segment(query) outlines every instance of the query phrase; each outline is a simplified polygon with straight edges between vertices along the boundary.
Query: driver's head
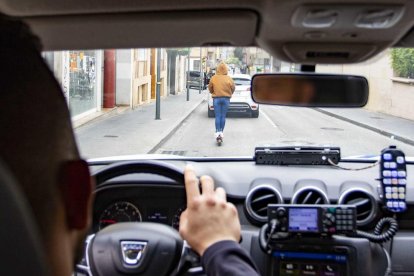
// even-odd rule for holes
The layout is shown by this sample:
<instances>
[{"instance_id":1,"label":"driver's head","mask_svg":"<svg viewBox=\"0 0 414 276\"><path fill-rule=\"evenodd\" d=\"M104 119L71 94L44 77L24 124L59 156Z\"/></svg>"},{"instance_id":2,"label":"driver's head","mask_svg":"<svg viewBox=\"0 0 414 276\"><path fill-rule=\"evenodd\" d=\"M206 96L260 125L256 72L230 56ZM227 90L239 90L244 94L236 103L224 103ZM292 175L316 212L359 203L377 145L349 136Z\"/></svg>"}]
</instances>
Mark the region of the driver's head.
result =
<instances>
[{"instance_id":1,"label":"driver's head","mask_svg":"<svg viewBox=\"0 0 414 276\"><path fill-rule=\"evenodd\" d=\"M0 142L0 156L18 181L33 210L33 214L38 224L52 274L58 275L70 275L80 244L83 240L85 232L90 223L91 181L86 163L81 160L76 145L66 102L59 85L41 58L38 45L38 40L33 36L25 25L0 15L0 58L3 68L0 78L0 127L1 131Z\"/></svg>"}]
</instances>

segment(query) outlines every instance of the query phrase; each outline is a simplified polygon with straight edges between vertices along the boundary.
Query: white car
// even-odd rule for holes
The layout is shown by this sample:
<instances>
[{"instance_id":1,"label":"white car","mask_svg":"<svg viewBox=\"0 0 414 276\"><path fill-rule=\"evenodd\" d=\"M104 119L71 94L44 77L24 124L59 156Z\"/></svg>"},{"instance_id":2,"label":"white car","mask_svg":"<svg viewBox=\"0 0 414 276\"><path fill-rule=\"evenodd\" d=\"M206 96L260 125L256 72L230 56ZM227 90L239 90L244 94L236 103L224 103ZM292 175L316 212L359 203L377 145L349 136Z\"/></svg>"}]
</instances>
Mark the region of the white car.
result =
<instances>
[{"instance_id":1,"label":"white car","mask_svg":"<svg viewBox=\"0 0 414 276\"><path fill-rule=\"evenodd\" d=\"M228 75L234 80L236 87L235 92L230 100L230 104L229 108L228 113L233 114L249 114L253 118L259 118L259 105L252 100L250 91L251 85L251 76L247 74L235 74L233 75ZM213 117L215 116L214 112L213 99L209 93L208 108L208 117Z\"/></svg>"}]
</instances>

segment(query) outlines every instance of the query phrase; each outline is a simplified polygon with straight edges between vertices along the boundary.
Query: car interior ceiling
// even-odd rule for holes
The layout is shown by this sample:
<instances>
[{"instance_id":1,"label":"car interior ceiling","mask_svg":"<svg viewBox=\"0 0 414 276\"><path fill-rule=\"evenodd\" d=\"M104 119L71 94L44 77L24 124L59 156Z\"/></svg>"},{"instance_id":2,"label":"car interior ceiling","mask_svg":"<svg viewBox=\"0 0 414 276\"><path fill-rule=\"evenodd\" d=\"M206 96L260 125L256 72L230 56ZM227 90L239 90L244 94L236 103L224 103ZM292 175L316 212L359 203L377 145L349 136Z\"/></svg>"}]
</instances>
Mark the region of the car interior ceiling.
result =
<instances>
[{"instance_id":1,"label":"car interior ceiling","mask_svg":"<svg viewBox=\"0 0 414 276\"><path fill-rule=\"evenodd\" d=\"M287 259L299 265L311 264L329 266L335 270L330 275L385 275L392 268L394 275L414 275L414 264L411 260L414 250L414 188L406 187L407 212L395 214L386 208L378 192L381 177L378 167L369 167L376 162L351 160L338 164L349 169L343 170L330 166L310 166L302 165L280 166L271 163L259 164L252 158L193 158L169 159L160 160L115 160L90 162L91 170L98 178L92 230L85 246L88 251L91 239L105 227L102 217L113 202L139 202L148 214L164 210L169 218L156 218L162 223L178 227L180 215L186 205L181 172L187 163L192 163L199 175L211 175L218 185L226 189L229 201L237 206L242 226L242 246L248 251L263 275L279 275L279 267L288 265ZM414 47L414 1L406 0L349 1L305 0L219 0L199 1L183 0L178 3L166 0L118 1L111 0L86 2L81 0L67 1L41 0L29 1L1 0L0 12L26 21L40 38L45 50L99 49L208 46L258 46L282 60L303 64L341 64L363 62L393 46ZM273 239L269 229L275 220L286 221L294 211L303 212L317 220L317 230L290 236L283 222L278 226L281 234ZM378 11L390 11L390 27L357 27L353 19L371 9ZM308 21L307 15L322 11L326 12L320 18L325 19L334 13L339 23L334 27L315 30L302 25ZM162 236L175 246L180 244L175 233L169 229L137 228L133 231L142 231L155 240ZM108 260L98 260L95 254L78 265L80 275L97 272L97 264L107 263L108 271L112 271ZM332 217L348 226L342 230L337 227L332 231L343 235L329 235L329 231L339 225L328 220ZM414 163L407 160L406 168L408 183L412 178ZM107 236L100 235L96 243L104 247ZM390 158L399 158L399 153L390 149ZM121 229L128 237L132 238L131 229ZM100 248L92 248L85 255L96 253ZM202 275L198 269L188 275ZM178 252L174 246L170 252ZM193 267L200 264L194 260ZM114 161L125 161L119 165ZM277 204L268 208L268 204Z\"/></svg>"},{"instance_id":2,"label":"car interior ceiling","mask_svg":"<svg viewBox=\"0 0 414 276\"><path fill-rule=\"evenodd\" d=\"M92 49L137 47L135 48L214 45L259 46L283 60L288 60L299 63L346 63L362 61L374 56L392 45L412 46L414 40L412 31L414 5L413 1L337 1L334 5L329 1L276 1L265 0L257 1L180 1L179 5L173 2L163 1L147 1L143 2L129 1L118 2L114 1L100 1L85 7L82 1L72 1L63 5L51 0L35 1L19 1L5 0L0 3L0 10L6 14L16 16L28 22L36 33L41 37L45 50ZM390 26L379 28L356 26L352 20L370 9L383 12L391 12ZM314 12L322 10L328 13L328 19L331 11L338 16L335 27L325 28L321 31L313 31L312 28L297 27L307 23L306 13L319 18ZM146 33L146 40L139 39L141 33ZM108 36L116 37L116 40L107 40ZM127 35L123 29L131 30Z\"/></svg>"}]
</instances>

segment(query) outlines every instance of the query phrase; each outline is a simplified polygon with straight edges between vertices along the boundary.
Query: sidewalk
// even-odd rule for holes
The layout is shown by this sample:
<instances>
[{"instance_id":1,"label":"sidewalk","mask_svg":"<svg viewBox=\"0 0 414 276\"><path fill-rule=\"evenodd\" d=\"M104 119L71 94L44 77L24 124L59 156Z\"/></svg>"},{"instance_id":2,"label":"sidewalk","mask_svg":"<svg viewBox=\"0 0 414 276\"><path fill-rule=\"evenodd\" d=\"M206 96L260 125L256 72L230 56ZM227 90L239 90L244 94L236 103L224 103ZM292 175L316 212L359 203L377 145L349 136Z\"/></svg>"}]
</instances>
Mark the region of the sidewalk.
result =
<instances>
[{"instance_id":1,"label":"sidewalk","mask_svg":"<svg viewBox=\"0 0 414 276\"><path fill-rule=\"evenodd\" d=\"M91 114L76 120L72 120L72 124L74 129L78 128L82 126L95 121L96 120L101 120L110 116L114 116L114 115L123 113L124 112L130 108L129 106L117 106L113 108L102 108L102 110L98 112L95 112Z\"/></svg>"},{"instance_id":2,"label":"sidewalk","mask_svg":"<svg viewBox=\"0 0 414 276\"><path fill-rule=\"evenodd\" d=\"M161 120L155 120L155 102L132 109L126 110L119 114L96 120L79 127L75 131L82 157L87 158L94 158L120 155L143 154L150 153L172 133L177 129L180 125L206 98L206 90L199 94L198 90L190 90L190 101L186 101L186 92L179 95L171 95L166 98L161 100Z\"/></svg>"},{"instance_id":3,"label":"sidewalk","mask_svg":"<svg viewBox=\"0 0 414 276\"><path fill-rule=\"evenodd\" d=\"M414 121L409 120L394 116L378 112L374 112L361 108L316 108L316 110L325 114L348 122L371 130L387 137L394 137L394 139L414 146Z\"/></svg>"}]
</instances>

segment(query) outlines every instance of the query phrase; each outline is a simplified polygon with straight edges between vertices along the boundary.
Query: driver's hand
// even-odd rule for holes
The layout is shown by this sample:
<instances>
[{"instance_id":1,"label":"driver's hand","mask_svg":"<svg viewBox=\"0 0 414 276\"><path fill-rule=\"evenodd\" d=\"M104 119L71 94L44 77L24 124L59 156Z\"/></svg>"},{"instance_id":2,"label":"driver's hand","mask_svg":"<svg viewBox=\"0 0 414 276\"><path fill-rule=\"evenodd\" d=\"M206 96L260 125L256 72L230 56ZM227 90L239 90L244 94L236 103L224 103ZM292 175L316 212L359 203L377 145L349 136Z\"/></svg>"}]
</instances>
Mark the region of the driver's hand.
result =
<instances>
[{"instance_id":1,"label":"driver's hand","mask_svg":"<svg viewBox=\"0 0 414 276\"><path fill-rule=\"evenodd\" d=\"M240 239L241 228L238 215L237 210L233 204L227 202L225 190L221 188L214 189L214 182L212 178L208 176L202 176L200 180L202 192L200 194L199 183L192 165L188 165L185 169L185 183L187 198L187 208L182 214L180 218L180 224L179 231L181 235L196 252L201 256L207 248L217 242L225 240L232 240L238 242Z\"/></svg>"}]
</instances>

